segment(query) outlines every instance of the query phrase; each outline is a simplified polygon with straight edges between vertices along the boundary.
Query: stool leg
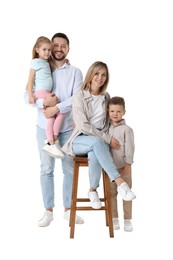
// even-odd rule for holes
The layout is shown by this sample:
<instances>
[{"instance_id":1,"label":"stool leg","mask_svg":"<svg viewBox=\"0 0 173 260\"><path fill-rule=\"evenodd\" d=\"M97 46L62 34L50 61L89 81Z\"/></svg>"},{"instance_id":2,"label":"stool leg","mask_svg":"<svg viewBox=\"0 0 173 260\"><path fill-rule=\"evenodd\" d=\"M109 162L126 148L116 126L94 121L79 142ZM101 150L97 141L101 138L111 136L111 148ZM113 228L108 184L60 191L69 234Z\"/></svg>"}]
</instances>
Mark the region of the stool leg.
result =
<instances>
[{"instance_id":1,"label":"stool leg","mask_svg":"<svg viewBox=\"0 0 173 260\"><path fill-rule=\"evenodd\" d=\"M70 220L69 224L70 228L70 238L74 238L75 221L76 215L76 206L77 196L78 182L79 166L79 164L77 163L75 163L74 170L73 182L72 193L71 209L70 214Z\"/></svg>"},{"instance_id":2,"label":"stool leg","mask_svg":"<svg viewBox=\"0 0 173 260\"><path fill-rule=\"evenodd\" d=\"M105 201L105 209L106 207L105 214L106 222L106 226L108 226L108 214L107 207L108 209L107 204L106 189L106 172L102 169L103 184L103 189Z\"/></svg>"},{"instance_id":3,"label":"stool leg","mask_svg":"<svg viewBox=\"0 0 173 260\"><path fill-rule=\"evenodd\" d=\"M110 237L114 237L114 232L112 218L111 200L110 193L110 180L106 172L103 169L103 182L104 190L105 202L106 212L105 210L106 216L106 225L110 226L109 227L109 231Z\"/></svg>"}]
</instances>

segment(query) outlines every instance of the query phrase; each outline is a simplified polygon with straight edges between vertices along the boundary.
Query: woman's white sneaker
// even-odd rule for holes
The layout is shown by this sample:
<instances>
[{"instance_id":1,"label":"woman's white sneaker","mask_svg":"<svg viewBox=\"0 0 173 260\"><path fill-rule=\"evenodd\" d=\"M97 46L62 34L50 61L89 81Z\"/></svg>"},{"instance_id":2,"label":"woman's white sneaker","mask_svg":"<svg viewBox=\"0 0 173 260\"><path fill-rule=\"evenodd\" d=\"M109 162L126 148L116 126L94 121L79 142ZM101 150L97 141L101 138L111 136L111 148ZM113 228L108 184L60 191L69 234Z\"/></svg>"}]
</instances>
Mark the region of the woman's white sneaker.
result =
<instances>
[{"instance_id":1,"label":"woman's white sneaker","mask_svg":"<svg viewBox=\"0 0 173 260\"><path fill-rule=\"evenodd\" d=\"M100 209L102 206L101 202L98 195L97 191L90 191L88 192L88 196L89 198L91 203L91 207L95 209Z\"/></svg>"},{"instance_id":2,"label":"woman's white sneaker","mask_svg":"<svg viewBox=\"0 0 173 260\"><path fill-rule=\"evenodd\" d=\"M118 192L122 198L122 199L126 201L130 201L136 198L135 194L133 193L126 182L124 182L119 186L118 187Z\"/></svg>"}]
</instances>

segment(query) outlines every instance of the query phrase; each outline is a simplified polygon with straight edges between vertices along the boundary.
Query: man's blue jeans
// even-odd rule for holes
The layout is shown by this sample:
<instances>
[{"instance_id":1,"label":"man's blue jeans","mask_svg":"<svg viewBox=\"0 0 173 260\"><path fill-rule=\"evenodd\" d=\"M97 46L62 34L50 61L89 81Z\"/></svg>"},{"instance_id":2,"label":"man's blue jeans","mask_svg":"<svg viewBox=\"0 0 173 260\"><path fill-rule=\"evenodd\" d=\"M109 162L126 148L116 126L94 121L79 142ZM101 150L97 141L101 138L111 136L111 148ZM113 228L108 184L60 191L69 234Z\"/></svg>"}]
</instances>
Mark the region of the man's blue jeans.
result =
<instances>
[{"instance_id":1,"label":"man's blue jeans","mask_svg":"<svg viewBox=\"0 0 173 260\"><path fill-rule=\"evenodd\" d=\"M46 140L46 134L45 129L43 129L39 127L37 127L37 139L38 147L40 158L40 166L41 170L40 174L40 178L42 194L44 206L46 208L52 208L55 206L54 201L54 174L55 160L59 160L60 159L55 159L47 154L43 149L44 144L45 145L44 141ZM73 158L72 156L64 155L66 156L62 159L62 171L64 175L63 180L63 202L64 208L69 208L71 207L71 203L72 185L73 179L74 165ZM60 133L59 136L59 141L61 148L70 136L72 131L67 131L69 132Z\"/></svg>"}]
</instances>

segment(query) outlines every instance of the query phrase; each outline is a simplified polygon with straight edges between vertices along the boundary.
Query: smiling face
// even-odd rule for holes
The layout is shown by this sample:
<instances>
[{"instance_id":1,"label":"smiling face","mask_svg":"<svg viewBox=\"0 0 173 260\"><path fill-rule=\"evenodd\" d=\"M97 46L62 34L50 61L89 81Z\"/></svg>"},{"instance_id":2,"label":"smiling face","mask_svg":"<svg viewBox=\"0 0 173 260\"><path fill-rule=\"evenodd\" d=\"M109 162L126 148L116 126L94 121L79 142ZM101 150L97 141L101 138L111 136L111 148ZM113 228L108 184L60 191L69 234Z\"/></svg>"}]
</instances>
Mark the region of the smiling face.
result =
<instances>
[{"instance_id":1,"label":"smiling face","mask_svg":"<svg viewBox=\"0 0 173 260\"><path fill-rule=\"evenodd\" d=\"M52 42L53 46L52 47L52 55L55 60L60 61L64 60L66 57L69 51L69 46L66 39L59 37L55 37Z\"/></svg>"},{"instance_id":2,"label":"smiling face","mask_svg":"<svg viewBox=\"0 0 173 260\"><path fill-rule=\"evenodd\" d=\"M92 94L97 95L99 92L101 87L104 85L107 78L107 72L106 68L102 67L104 68L99 69L95 74L93 77L93 78L91 82L91 92Z\"/></svg>"},{"instance_id":3,"label":"smiling face","mask_svg":"<svg viewBox=\"0 0 173 260\"><path fill-rule=\"evenodd\" d=\"M36 51L40 59L48 60L51 54L51 44L47 43L43 43L38 47L36 47Z\"/></svg>"},{"instance_id":4,"label":"smiling face","mask_svg":"<svg viewBox=\"0 0 173 260\"><path fill-rule=\"evenodd\" d=\"M118 104L110 104L109 107L109 116L112 123L112 124L117 125L122 119L125 113L125 110L123 106Z\"/></svg>"}]
</instances>

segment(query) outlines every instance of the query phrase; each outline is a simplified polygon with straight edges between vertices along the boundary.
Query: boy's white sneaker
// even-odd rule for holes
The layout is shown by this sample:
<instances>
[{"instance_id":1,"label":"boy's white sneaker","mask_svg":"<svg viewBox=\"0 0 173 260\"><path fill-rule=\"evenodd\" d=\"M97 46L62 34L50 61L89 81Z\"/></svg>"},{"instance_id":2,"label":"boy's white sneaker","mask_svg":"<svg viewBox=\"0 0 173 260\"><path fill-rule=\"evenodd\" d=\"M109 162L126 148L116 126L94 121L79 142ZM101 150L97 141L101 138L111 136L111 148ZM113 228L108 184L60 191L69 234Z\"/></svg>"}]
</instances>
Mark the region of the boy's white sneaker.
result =
<instances>
[{"instance_id":1,"label":"boy's white sneaker","mask_svg":"<svg viewBox=\"0 0 173 260\"><path fill-rule=\"evenodd\" d=\"M119 186L118 187L118 192L125 201L130 201L136 198L135 194L133 193L126 182L124 182Z\"/></svg>"},{"instance_id":2,"label":"boy's white sneaker","mask_svg":"<svg viewBox=\"0 0 173 260\"><path fill-rule=\"evenodd\" d=\"M46 210L43 216L38 222L38 226L43 227L45 227L49 225L53 219L53 212L52 212L48 210Z\"/></svg>"},{"instance_id":3,"label":"boy's white sneaker","mask_svg":"<svg viewBox=\"0 0 173 260\"><path fill-rule=\"evenodd\" d=\"M131 221L129 220L124 220L124 231L130 232L133 231L133 227Z\"/></svg>"},{"instance_id":4,"label":"boy's white sneaker","mask_svg":"<svg viewBox=\"0 0 173 260\"><path fill-rule=\"evenodd\" d=\"M102 206L101 202L98 195L97 191L90 191L88 192L88 196L89 198L91 203L91 207L95 209L100 209Z\"/></svg>"},{"instance_id":5,"label":"boy's white sneaker","mask_svg":"<svg viewBox=\"0 0 173 260\"><path fill-rule=\"evenodd\" d=\"M113 218L113 226L114 230L119 230L120 229L119 220L118 218Z\"/></svg>"},{"instance_id":6,"label":"boy's white sneaker","mask_svg":"<svg viewBox=\"0 0 173 260\"><path fill-rule=\"evenodd\" d=\"M59 142L58 144L56 143L52 145L48 144L46 144L43 148L44 152L45 151L51 156L55 158L57 158L62 159L64 156L64 154L61 149L59 145Z\"/></svg>"}]
</instances>

